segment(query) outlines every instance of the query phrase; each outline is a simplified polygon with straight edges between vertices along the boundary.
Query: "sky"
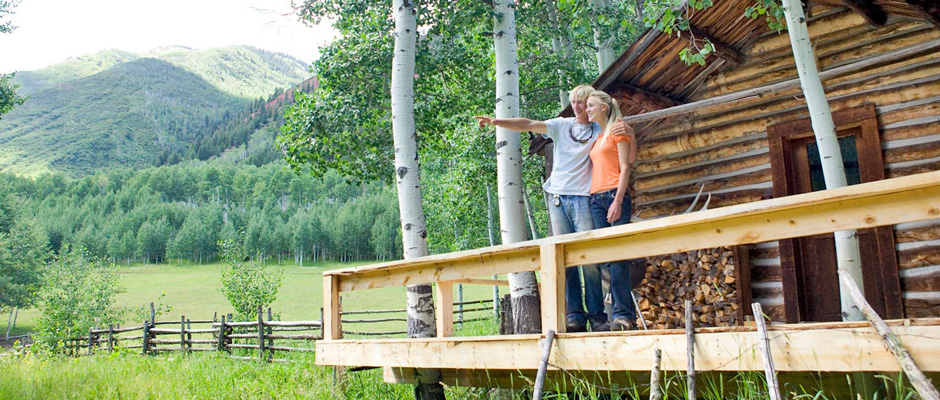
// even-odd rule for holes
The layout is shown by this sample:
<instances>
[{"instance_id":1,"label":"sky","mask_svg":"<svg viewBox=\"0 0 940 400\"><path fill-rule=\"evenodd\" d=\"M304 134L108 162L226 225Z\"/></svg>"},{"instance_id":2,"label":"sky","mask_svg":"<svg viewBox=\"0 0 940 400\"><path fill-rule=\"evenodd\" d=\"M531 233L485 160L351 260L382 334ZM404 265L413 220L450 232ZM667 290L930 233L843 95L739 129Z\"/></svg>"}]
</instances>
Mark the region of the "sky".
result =
<instances>
[{"instance_id":1,"label":"sky","mask_svg":"<svg viewBox=\"0 0 940 400\"><path fill-rule=\"evenodd\" d=\"M199 49L236 45L248 45L272 51L287 53L309 63L317 56L317 47L327 44L335 35L327 23L316 27L310 27L300 23L292 13L291 0L23 0L13 10L14 14L5 16L4 21L9 20L18 28L11 33L0 35L0 73L22 70L35 70L74 57L114 48L143 54L157 47L179 45Z\"/></svg>"}]
</instances>

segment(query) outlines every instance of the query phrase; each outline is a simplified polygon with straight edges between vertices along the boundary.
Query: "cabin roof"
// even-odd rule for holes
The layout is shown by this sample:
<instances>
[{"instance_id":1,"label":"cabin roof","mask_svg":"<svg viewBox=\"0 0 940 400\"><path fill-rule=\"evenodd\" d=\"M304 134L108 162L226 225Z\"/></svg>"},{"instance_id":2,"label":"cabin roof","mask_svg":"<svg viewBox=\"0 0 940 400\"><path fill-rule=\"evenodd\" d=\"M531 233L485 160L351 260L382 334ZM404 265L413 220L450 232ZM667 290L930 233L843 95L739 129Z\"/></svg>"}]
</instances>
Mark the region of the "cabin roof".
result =
<instances>
[{"instance_id":1,"label":"cabin roof","mask_svg":"<svg viewBox=\"0 0 940 400\"><path fill-rule=\"evenodd\" d=\"M706 59L705 65L685 65L679 58L679 52L690 44L689 32L667 35L654 28L648 29L606 70L593 83L594 88L611 92L626 92L635 100L623 110L625 115L633 115L690 101L696 90L707 78L724 70L746 63L753 44L762 36L779 34L769 28L764 18L752 18L745 16L745 10L753 4L753 0L719 0L710 8L695 11L690 20L691 31L696 38L707 38L716 46L716 51ZM859 13L872 25L883 25L888 18L895 17L928 21L940 28L940 8L930 0L870 0L865 7L855 5L862 2L847 0L815 0L809 4L814 12L808 12L807 16L810 21L841 12L848 8ZM561 115L572 115L569 107ZM824 7L811 7L818 4Z\"/></svg>"}]
</instances>

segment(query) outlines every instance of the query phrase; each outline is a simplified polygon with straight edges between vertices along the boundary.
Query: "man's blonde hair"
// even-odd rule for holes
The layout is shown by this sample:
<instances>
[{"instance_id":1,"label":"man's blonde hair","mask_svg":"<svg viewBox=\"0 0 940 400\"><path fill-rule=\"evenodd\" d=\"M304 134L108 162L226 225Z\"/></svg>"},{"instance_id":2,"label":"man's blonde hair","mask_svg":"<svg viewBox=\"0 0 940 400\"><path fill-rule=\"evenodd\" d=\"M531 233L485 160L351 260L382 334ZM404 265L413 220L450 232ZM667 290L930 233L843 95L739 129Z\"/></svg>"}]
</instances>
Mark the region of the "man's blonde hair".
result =
<instances>
[{"instance_id":1,"label":"man's blonde hair","mask_svg":"<svg viewBox=\"0 0 940 400\"><path fill-rule=\"evenodd\" d=\"M572 89L569 93L569 101L586 101L587 99L595 90L592 86L588 85L580 85Z\"/></svg>"}]
</instances>

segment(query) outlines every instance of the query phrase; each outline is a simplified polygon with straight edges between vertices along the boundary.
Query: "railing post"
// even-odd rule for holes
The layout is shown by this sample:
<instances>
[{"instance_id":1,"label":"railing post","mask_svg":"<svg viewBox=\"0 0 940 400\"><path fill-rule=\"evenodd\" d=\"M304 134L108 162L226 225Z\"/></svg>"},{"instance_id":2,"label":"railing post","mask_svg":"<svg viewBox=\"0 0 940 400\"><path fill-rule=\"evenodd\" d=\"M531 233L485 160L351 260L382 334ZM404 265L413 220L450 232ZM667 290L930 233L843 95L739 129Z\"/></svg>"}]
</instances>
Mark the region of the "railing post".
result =
<instances>
[{"instance_id":1,"label":"railing post","mask_svg":"<svg viewBox=\"0 0 940 400\"><path fill-rule=\"evenodd\" d=\"M187 335L186 333L187 341L187 352L192 352L193 343L192 342L191 321L192 320L187 319L186 324Z\"/></svg>"},{"instance_id":2,"label":"railing post","mask_svg":"<svg viewBox=\"0 0 940 400\"><path fill-rule=\"evenodd\" d=\"M435 297L436 303L436 311L437 337L449 337L453 336L453 282L447 281L440 281L435 285L437 293Z\"/></svg>"},{"instance_id":3,"label":"railing post","mask_svg":"<svg viewBox=\"0 0 940 400\"><path fill-rule=\"evenodd\" d=\"M546 334L550 331L565 332L565 252L564 245L549 242L541 244L540 249L541 301L542 331Z\"/></svg>"},{"instance_id":4,"label":"railing post","mask_svg":"<svg viewBox=\"0 0 940 400\"><path fill-rule=\"evenodd\" d=\"M180 328L180 349L181 353L185 353L186 349L186 333L185 316L181 315Z\"/></svg>"},{"instance_id":5,"label":"railing post","mask_svg":"<svg viewBox=\"0 0 940 400\"><path fill-rule=\"evenodd\" d=\"M323 277L324 291L323 289L324 300L323 333L323 340L334 340L342 338L342 329L340 317L340 305L339 276L328 275Z\"/></svg>"}]
</instances>

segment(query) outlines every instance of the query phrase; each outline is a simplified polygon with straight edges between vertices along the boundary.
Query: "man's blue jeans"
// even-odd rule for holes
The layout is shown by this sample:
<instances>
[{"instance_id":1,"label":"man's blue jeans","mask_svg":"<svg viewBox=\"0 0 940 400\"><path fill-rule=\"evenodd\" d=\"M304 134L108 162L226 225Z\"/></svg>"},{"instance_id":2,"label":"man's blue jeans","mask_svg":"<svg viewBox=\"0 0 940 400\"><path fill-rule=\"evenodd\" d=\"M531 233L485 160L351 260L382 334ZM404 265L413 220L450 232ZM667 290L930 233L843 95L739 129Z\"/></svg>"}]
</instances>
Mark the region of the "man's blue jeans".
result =
<instances>
[{"instance_id":1,"label":"man's blue jeans","mask_svg":"<svg viewBox=\"0 0 940 400\"><path fill-rule=\"evenodd\" d=\"M596 324L607 322L607 316L604 309L600 272L596 265L585 265L580 267L584 277L584 300L582 304L582 288L579 267L567 267L565 273L565 280L566 316L567 320L582 323L587 323L589 319ZM588 196L564 195L559 195L560 204L556 206L550 193L549 212L552 225L553 235L561 235L570 233L588 231L594 229ZM585 304L588 309L585 313Z\"/></svg>"},{"instance_id":2,"label":"man's blue jeans","mask_svg":"<svg viewBox=\"0 0 940 400\"><path fill-rule=\"evenodd\" d=\"M632 285L629 265L633 260L624 260L606 263L610 273L610 290L613 305L612 310L612 318L624 318L632 322L637 319L631 290ZM626 224L630 222L632 215L632 200L629 194L625 194L622 204L620 218L612 223L607 222L607 214L614 200L616 189L597 193L590 195L590 207L595 228L602 228Z\"/></svg>"}]
</instances>

